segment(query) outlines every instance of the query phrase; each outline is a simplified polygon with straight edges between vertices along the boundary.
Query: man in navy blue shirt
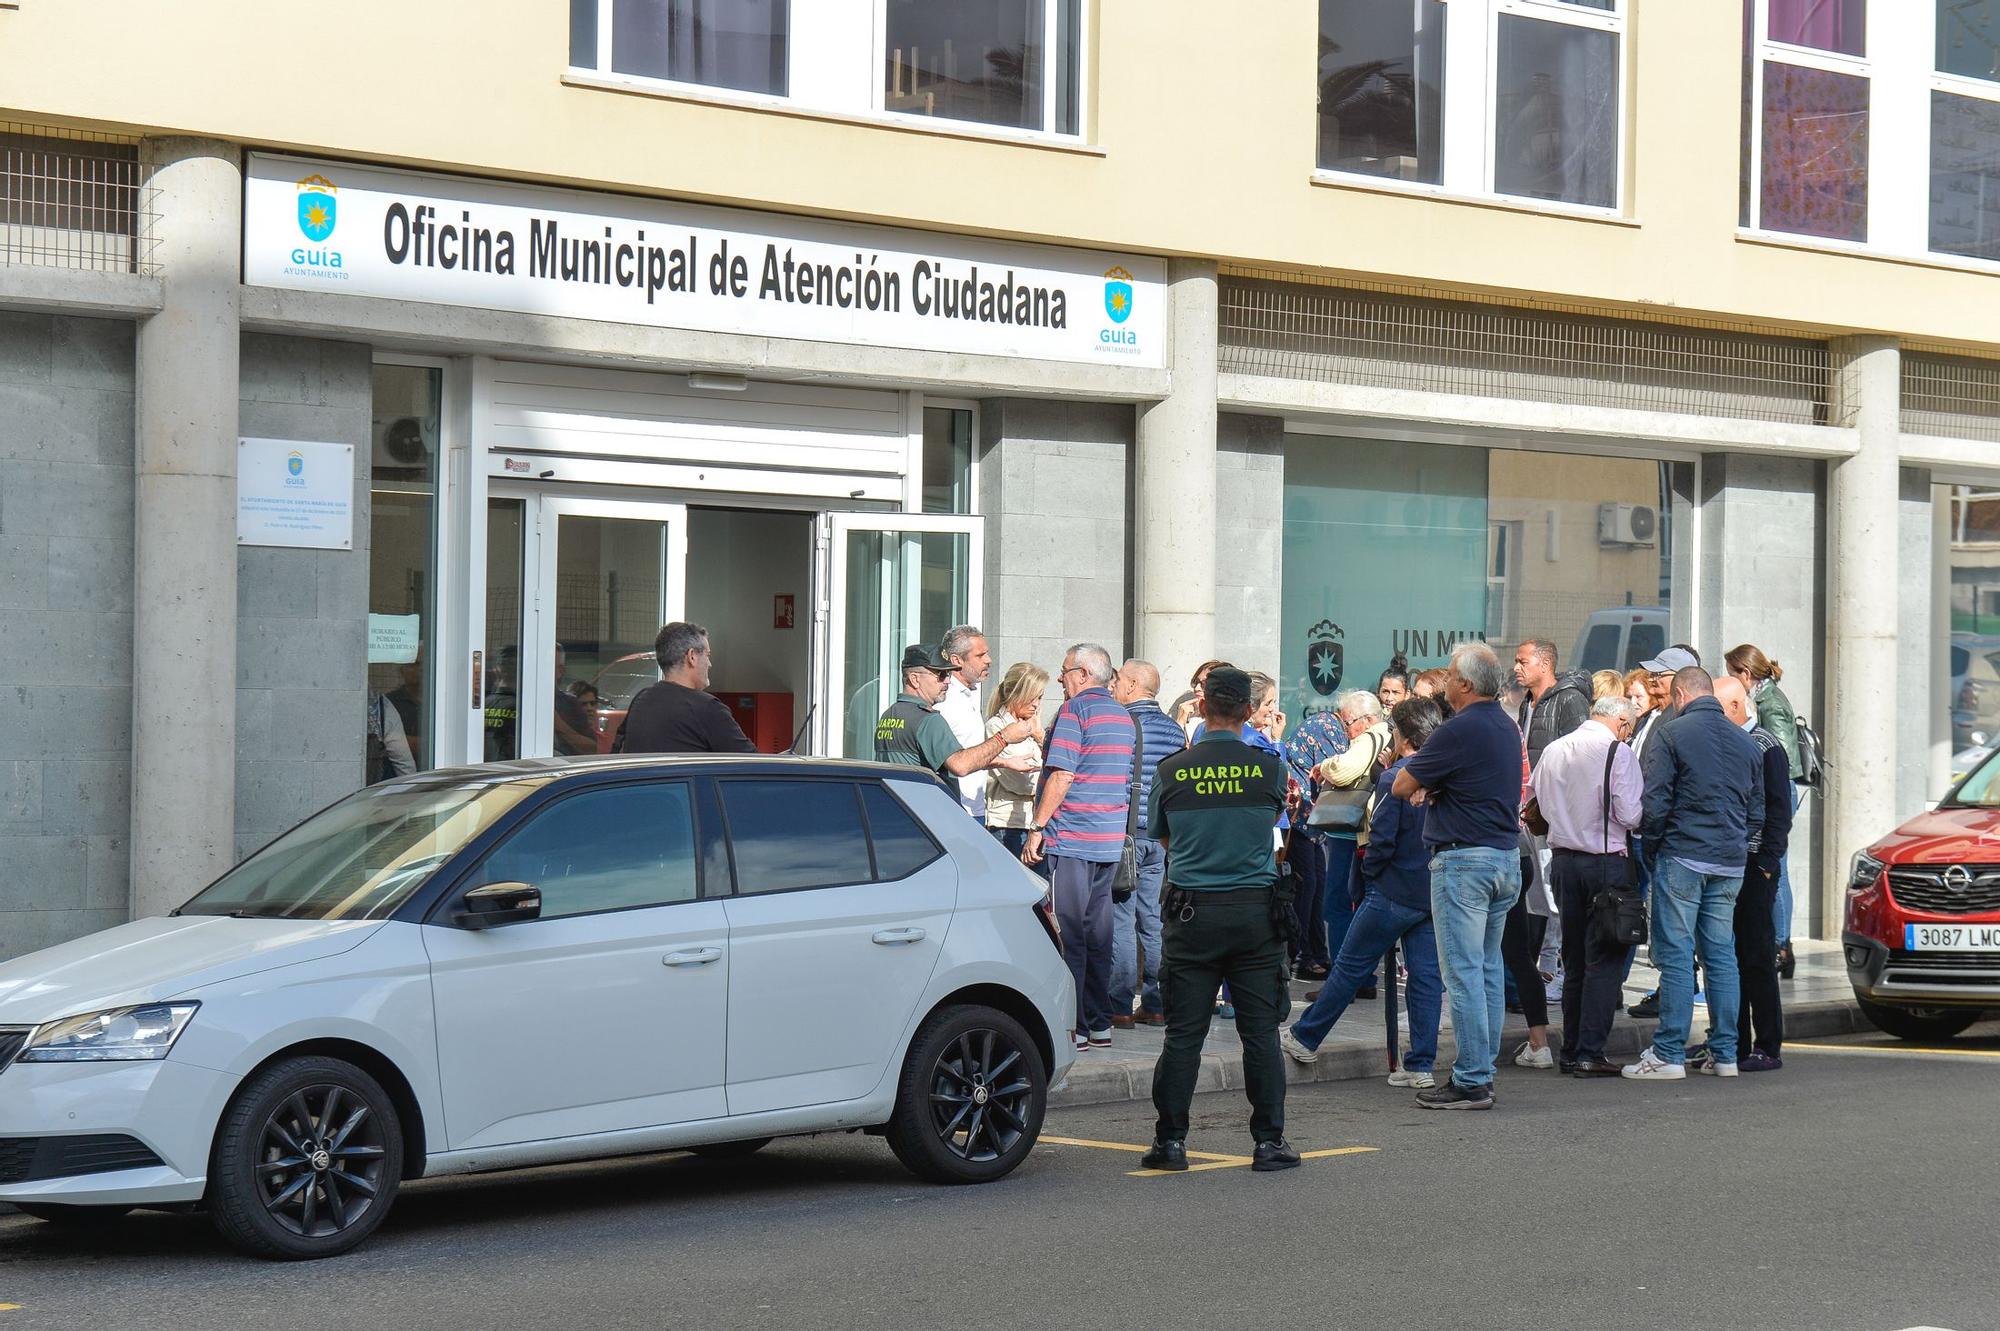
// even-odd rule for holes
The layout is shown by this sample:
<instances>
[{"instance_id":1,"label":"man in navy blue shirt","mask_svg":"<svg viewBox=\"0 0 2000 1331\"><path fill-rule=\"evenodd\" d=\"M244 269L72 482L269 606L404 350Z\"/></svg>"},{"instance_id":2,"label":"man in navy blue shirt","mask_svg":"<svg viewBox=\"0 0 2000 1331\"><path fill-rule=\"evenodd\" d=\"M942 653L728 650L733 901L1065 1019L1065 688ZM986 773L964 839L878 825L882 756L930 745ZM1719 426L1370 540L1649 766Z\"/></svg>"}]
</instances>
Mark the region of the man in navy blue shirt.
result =
<instances>
[{"instance_id":1,"label":"man in navy blue shirt","mask_svg":"<svg viewBox=\"0 0 2000 1331\"><path fill-rule=\"evenodd\" d=\"M1468 641L1454 647L1444 689L1453 714L1399 773L1392 788L1396 798L1411 800L1421 794L1427 807L1423 836L1430 853L1432 913L1457 1050L1449 1082L1417 1093L1418 1104L1429 1109L1489 1109L1504 1017L1502 939L1506 915L1521 891L1518 839L1524 760L1521 732L1497 701L1506 673L1497 655L1484 642Z\"/></svg>"}]
</instances>

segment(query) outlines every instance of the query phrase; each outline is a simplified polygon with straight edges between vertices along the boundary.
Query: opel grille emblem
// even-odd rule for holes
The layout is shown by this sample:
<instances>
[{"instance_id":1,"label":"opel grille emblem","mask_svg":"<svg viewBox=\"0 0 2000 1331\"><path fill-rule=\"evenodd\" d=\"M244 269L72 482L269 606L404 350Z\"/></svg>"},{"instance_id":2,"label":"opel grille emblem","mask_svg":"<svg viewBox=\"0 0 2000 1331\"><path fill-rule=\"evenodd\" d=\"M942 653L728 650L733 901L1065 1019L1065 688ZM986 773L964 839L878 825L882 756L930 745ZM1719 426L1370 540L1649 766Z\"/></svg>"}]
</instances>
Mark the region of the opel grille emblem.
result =
<instances>
[{"instance_id":1,"label":"opel grille emblem","mask_svg":"<svg viewBox=\"0 0 2000 1331\"><path fill-rule=\"evenodd\" d=\"M1943 873L1943 885L1954 894L1962 894L1968 891L1972 884L1972 874L1962 865L1953 865Z\"/></svg>"}]
</instances>

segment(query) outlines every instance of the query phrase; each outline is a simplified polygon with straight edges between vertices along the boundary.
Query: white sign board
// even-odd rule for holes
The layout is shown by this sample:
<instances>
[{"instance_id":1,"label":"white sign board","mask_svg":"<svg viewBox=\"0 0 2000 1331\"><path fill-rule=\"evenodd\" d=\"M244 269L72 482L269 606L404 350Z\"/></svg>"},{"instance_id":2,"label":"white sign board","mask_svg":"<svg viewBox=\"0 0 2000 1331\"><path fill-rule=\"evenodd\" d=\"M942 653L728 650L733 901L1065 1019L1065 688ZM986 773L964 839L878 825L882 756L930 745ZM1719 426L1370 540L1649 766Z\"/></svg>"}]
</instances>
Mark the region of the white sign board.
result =
<instances>
[{"instance_id":1,"label":"white sign board","mask_svg":"<svg viewBox=\"0 0 2000 1331\"><path fill-rule=\"evenodd\" d=\"M333 549L352 549L354 448L349 444L252 438L240 438L238 462L238 540L240 545Z\"/></svg>"},{"instance_id":2,"label":"white sign board","mask_svg":"<svg viewBox=\"0 0 2000 1331\"><path fill-rule=\"evenodd\" d=\"M367 658L369 664L386 663L405 664L417 661L421 644L421 616L416 614L398 615L369 612Z\"/></svg>"},{"instance_id":3,"label":"white sign board","mask_svg":"<svg viewBox=\"0 0 2000 1331\"><path fill-rule=\"evenodd\" d=\"M714 332L1070 362L1162 367L1165 349L1165 264L1159 259L1070 248L998 242L918 231L252 153L245 186L244 271L247 284Z\"/></svg>"}]
</instances>

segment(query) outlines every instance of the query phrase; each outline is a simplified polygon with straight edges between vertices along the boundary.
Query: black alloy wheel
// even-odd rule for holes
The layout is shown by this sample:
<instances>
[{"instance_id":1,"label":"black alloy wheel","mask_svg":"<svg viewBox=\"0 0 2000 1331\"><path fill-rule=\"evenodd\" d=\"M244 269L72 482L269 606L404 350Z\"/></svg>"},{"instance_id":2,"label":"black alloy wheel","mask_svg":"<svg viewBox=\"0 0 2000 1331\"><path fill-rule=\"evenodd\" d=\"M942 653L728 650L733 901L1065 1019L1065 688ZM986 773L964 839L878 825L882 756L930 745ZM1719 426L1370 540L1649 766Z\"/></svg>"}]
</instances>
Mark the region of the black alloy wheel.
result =
<instances>
[{"instance_id":1,"label":"black alloy wheel","mask_svg":"<svg viewBox=\"0 0 2000 1331\"><path fill-rule=\"evenodd\" d=\"M1027 1131L1032 1084L1026 1074L1024 1052L1002 1033L991 1028L966 1030L936 1059L930 1096L933 1123L941 1141L956 1157L983 1164L1006 1155Z\"/></svg>"},{"instance_id":2,"label":"black alloy wheel","mask_svg":"<svg viewBox=\"0 0 2000 1331\"><path fill-rule=\"evenodd\" d=\"M921 1027L907 1054L895 1111L885 1134L901 1162L923 1178L944 1183L988 1182L1010 1173L1029 1153L1039 1133L1046 1104L1046 1073L1039 1050L1016 1019L991 1007L963 1006L940 1010Z\"/></svg>"},{"instance_id":3,"label":"black alloy wheel","mask_svg":"<svg viewBox=\"0 0 2000 1331\"><path fill-rule=\"evenodd\" d=\"M349 1250L368 1236L384 1219L401 1182L404 1150L401 1125L390 1097L367 1071L341 1060L320 1055L285 1059L248 1078L226 1109L217 1133L210 1170L209 1206L215 1226L232 1244L258 1256L295 1259L325 1257Z\"/></svg>"},{"instance_id":4,"label":"black alloy wheel","mask_svg":"<svg viewBox=\"0 0 2000 1331\"><path fill-rule=\"evenodd\" d=\"M290 1095L265 1120L256 1174L260 1199L271 1218L291 1233L306 1238L328 1238L357 1223L379 1197L386 1155L380 1118L368 1104L335 1083L307 1086Z\"/></svg>"}]
</instances>

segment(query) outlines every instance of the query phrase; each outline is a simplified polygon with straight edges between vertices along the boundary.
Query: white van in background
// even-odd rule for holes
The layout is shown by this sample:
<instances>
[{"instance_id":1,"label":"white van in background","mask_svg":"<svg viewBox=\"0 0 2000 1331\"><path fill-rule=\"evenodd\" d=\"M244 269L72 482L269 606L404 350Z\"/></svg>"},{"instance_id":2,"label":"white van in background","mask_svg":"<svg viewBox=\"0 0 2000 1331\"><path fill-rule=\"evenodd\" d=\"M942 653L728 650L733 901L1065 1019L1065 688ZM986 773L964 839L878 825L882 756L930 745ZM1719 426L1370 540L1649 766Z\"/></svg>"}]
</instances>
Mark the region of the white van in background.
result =
<instances>
[{"instance_id":1,"label":"white van in background","mask_svg":"<svg viewBox=\"0 0 2000 1331\"><path fill-rule=\"evenodd\" d=\"M1624 606L1593 612L1582 627L1573 654L1561 664L1564 669L1589 673L1603 669L1628 671L1657 656L1670 645L1669 610L1664 606Z\"/></svg>"}]
</instances>

